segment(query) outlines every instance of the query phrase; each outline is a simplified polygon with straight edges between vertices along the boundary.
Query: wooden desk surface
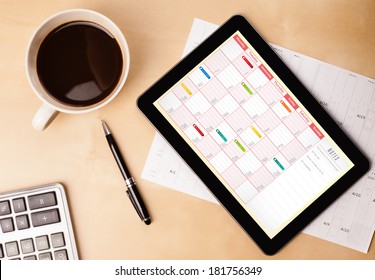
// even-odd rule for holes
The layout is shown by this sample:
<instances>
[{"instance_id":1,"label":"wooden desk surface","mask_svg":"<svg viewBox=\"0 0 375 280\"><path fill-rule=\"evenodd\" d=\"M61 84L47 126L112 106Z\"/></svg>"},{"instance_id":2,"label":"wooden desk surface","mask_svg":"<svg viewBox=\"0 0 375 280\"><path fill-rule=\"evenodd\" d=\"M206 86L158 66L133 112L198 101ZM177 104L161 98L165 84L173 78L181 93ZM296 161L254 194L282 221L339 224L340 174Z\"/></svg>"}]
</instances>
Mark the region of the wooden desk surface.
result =
<instances>
[{"instance_id":1,"label":"wooden desk surface","mask_svg":"<svg viewBox=\"0 0 375 280\"><path fill-rule=\"evenodd\" d=\"M329 259L375 259L375 245L373 241L369 254L365 254L303 234L298 236L278 254L272 257L265 256L221 207L145 181L140 178L155 131L141 115L135 105L136 98L160 76L180 59L194 16L219 24L234 14L239 13L247 17L264 37L268 41L370 77L375 77L375 4L374 0L260 1L193 0L189 1L129 1L101 0L88 1L0 0L0 74L0 156L0 192L51 182L62 182L66 187L81 259ZM60 114L51 126L44 132L37 132L31 126L31 119L41 103L32 91L26 79L24 63L27 44L33 32L44 19L57 12L69 8L88 8L103 13L119 25L127 39L131 52L131 71L125 86L119 96L107 106L99 111L82 115ZM104 137L100 121L101 117L107 121L116 137L152 215L153 221L152 226L145 226L139 219L124 193L124 183Z\"/></svg>"}]
</instances>

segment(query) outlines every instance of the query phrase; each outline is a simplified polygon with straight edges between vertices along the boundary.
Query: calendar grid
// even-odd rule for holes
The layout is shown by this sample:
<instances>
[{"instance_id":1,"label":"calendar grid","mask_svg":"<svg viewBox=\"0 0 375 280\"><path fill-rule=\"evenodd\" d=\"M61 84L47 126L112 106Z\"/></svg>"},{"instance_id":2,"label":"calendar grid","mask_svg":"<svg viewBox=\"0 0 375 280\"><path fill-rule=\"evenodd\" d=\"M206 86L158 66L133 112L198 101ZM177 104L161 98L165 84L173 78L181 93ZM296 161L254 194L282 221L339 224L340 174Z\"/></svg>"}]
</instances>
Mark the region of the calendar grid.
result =
<instances>
[{"instance_id":1,"label":"calendar grid","mask_svg":"<svg viewBox=\"0 0 375 280\"><path fill-rule=\"evenodd\" d=\"M273 181L269 174L275 179L308 150L313 145L303 145L304 140L308 144L308 136L300 138L296 137L309 127L296 110L298 106L274 78L256 56L245 47L241 47L238 39L233 38L195 71L182 82L170 91L169 95L175 95L172 102L175 106L166 110L174 121L186 134L199 150L210 162L219 167L225 181L232 186L233 182L228 175L230 170L242 170L235 164L245 154L251 151L253 156L256 160L250 171L242 166L246 180L254 182L258 193ZM253 174L263 166L259 174L263 174L263 179L259 179ZM287 162L282 165L278 157ZM292 145L297 148L294 154ZM284 147L288 147L284 154Z\"/></svg>"},{"instance_id":2,"label":"calendar grid","mask_svg":"<svg viewBox=\"0 0 375 280\"><path fill-rule=\"evenodd\" d=\"M312 198L338 178L339 174L350 168L347 160L340 158L341 166L336 166L323 150L335 148L311 117L297 103L294 96L277 78L259 56L244 43L239 35L235 34L210 56L199 64L186 76L157 101L159 110L163 110L170 122L180 129L180 133L194 146L197 153L209 166L224 184L246 208L272 238L299 210L312 202ZM284 200L279 201L274 198L280 195ZM337 168L332 170L332 165ZM327 175L327 171L333 171Z\"/></svg>"}]
</instances>

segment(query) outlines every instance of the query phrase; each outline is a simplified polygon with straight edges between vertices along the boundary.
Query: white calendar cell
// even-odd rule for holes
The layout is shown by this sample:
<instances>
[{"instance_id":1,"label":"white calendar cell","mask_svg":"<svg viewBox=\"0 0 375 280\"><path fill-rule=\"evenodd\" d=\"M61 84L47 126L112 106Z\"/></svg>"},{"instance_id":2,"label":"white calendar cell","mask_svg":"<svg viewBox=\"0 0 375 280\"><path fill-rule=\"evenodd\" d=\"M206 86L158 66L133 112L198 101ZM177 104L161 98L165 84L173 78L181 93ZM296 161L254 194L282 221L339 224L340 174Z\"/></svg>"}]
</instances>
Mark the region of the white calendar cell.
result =
<instances>
[{"instance_id":1,"label":"white calendar cell","mask_svg":"<svg viewBox=\"0 0 375 280\"><path fill-rule=\"evenodd\" d=\"M239 84L230 91L230 93L240 105L241 105L247 101L254 93L255 91L246 80L242 80L240 84Z\"/></svg>"},{"instance_id":2,"label":"white calendar cell","mask_svg":"<svg viewBox=\"0 0 375 280\"><path fill-rule=\"evenodd\" d=\"M259 169L262 165L262 164L258 159L253 153L249 151L248 153L247 153L242 157L235 163L238 167L243 173L244 175L248 177L255 173L255 171Z\"/></svg>"},{"instance_id":3,"label":"white calendar cell","mask_svg":"<svg viewBox=\"0 0 375 280\"><path fill-rule=\"evenodd\" d=\"M281 123L268 134L268 136L270 139L278 149L281 149L295 138L294 137L293 135L287 127L282 123Z\"/></svg>"},{"instance_id":4,"label":"white calendar cell","mask_svg":"<svg viewBox=\"0 0 375 280\"><path fill-rule=\"evenodd\" d=\"M221 50L230 61L232 61L236 59L237 57L243 53L243 50L239 45L234 39L230 39L221 49Z\"/></svg>"},{"instance_id":5,"label":"white calendar cell","mask_svg":"<svg viewBox=\"0 0 375 280\"><path fill-rule=\"evenodd\" d=\"M208 100L211 104L215 104L227 94L227 91L220 82L217 78L213 78L203 87L200 89L202 93Z\"/></svg>"},{"instance_id":6,"label":"white calendar cell","mask_svg":"<svg viewBox=\"0 0 375 280\"><path fill-rule=\"evenodd\" d=\"M247 102L245 102L242 106L249 115L255 120L269 109L269 107L263 100L259 95L254 95L254 96L250 98Z\"/></svg>"},{"instance_id":7,"label":"white calendar cell","mask_svg":"<svg viewBox=\"0 0 375 280\"><path fill-rule=\"evenodd\" d=\"M217 75L217 77L219 80L228 91L230 90L239 84L243 79L243 77L239 71L235 68L233 64L230 64L221 72Z\"/></svg>"},{"instance_id":8,"label":"white calendar cell","mask_svg":"<svg viewBox=\"0 0 375 280\"><path fill-rule=\"evenodd\" d=\"M186 78L173 89L174 92L179 99L183 102L185 101L194 94L198 91L198 90L191 80L188 78Z\"/></svg>"},{"instance_id":9,"label":"white calendar cell","mask_svg":"<svg viewBox=\"0 0 375 280\"><path fill-rule=\"evenodd\" d=\"M269 172L276 178L290 166L290 164L283 154L279 153L275 155L265 164L265 165Z\"/></svg>"},{"instance_id":10,"label":"white calendar cell","mask_svg":"<svg viewBox=\"0 0 375 280\"><path fill-rule=\"evenodd\" d=\"M237 135L234 131L229 125L228 123L224 121L225 122L220 123L210 134L217 143L223 147L233 140L236 136Z\"/></svg>"},{"instance_id":11,"label":"white calendar cell","mask_svg":"<svg viewBox=\"0 0 375 280\"><path fill-rule=\"evenodd\" d=\"M270 160L279 152L276 146L272 143L268 137L265 137L257 143L253 148L252 146L252 151L257 158L263 163L264 163Z\"/></svg>"},{"instance_id":12,"label":"white calendar cell","mask_svg":"<svg viewBox=\"0 0 375 280\"><path fill-rule=\"evenodd\" d=\"M305 154L307 150L306 150L302 144L298 139L294 139L287 145L283 148L282 152L285 158L291 163L293 163Z\"/></svg>"},{"instance_id":13,"label":"white calendar cell","mask_svg":"<svg viewBox=\"0 0 375 280\"><path fill-rule=\"evenodd\" d=\"M206 65L202 64L194 71L189 75L189 77L194 84L198 89L202 87L209 81L213 78L213 75L209 69Z\"/></svg>"},{"instance_id":14,"label":"white calendar cell","mask_svg":"<svg viewBox=\"0 0 375 280\"><path fill-rule=\"evenodd\" d=\"M217 110L213 107L212 107L207 111L203 114L203 115L199 117L199 121L208 132L210 132L217 126L222 122L224 121L224 119Z\"/></svg>"},{"instance_id":15,"label":"white calendar cell","mask_svg":"<svg viewBox=\"0 0 375 280\"><path fill-rule=\"evenodd\" d=\"M282 96L272 83L268 83L258 90L258 93L266 103L269 106L271 106L275 104L282 98Z\"/></svg>"},{"instance_id":16,"label":"white calendar cell","mask_svg":"<svg viewBox=\"0 0 375 280\"><path fill-rule=\"evenodd\" d=\"M249 181L253 184L257 191L259 192L265 189L269 184L275 180L274 176L272 176L272 175L264 165L263 165L255 172L249 177Z\"/></svg>"},{"instance_id":17,"label":"white calendar cell","mask_svg":"<svg viewBox=\"0 0 375 280\"><path fill-rule=\"evenodd\" d=\"M171 117L180 128L184 130L195 121L195 118L187 108L186 106L180 106L179 108L172 113L171 112Z\"/></svg>"},{"instance_id":18,"label":"white calendar cell","mask_svg":"<svg viewBox=\"0 0 375 280\"><path fill-rule=\"evenodd\" d=\"M233 61L233 63L236 68L241 74L244 77L248 76L249 74L257 68L256 64L254 64L248 54L244 52Z\"/></svg>"},{"instance_id":19,"label":"white calendar cell","mask_svg":"<svg viewBox=\"0 0 375 280\"><path fill-rule=\"evenodd\" d=\"M240 135L241 138L245 141L246 145L250 147L254 145L258 142L263 138L264 134L260 128L254 123L253 123L243 131Z\"/></svg>"},{"instance_id":20,"label":"white calendar cell","mask_svg":"<svg viewBox=\"0 0 375 280\"><path fill-rule=\"evenodd\" d=\"M174 91L171 91L159 101L159 103L164 110L169 114L176 110L178 107L182 105L182 103L181 102L173 92Z\"/></svg>"},{"instance_id":21,"label":"white calendar cell","mask_svg":"<svg viewBox=\"0 0 375 280\"><path fill-rule=\"evenodd\" d=\"M219 146L210 135L205 136L198 144L197 142L197 147L202 154L209 160L219 152L221 151L221 148Z\"/></svg>"},{"instance_id":22,"label":"white calendar cell","mask_svg":"<svg viewBox=\"0 0 375 280\"><path fill-rule=\"evenodd\" d=\"M232 165L233 163L230 159L225 153L224 151L221 151L213 157L210 161L210 162L216 170L220 173L222 173Z\"/></svg>"},{"instance_id":23,"label":"white calendar cell","mask_svg":"<svg viewBox=\"0 0 375 280\"><path fill-rule=\"evenodd\" d=\"M214 75L215 75L220 72L227 66L228 66L230 62L229 60L222 51L219 50L209 58L207 60L205 63L205 64Z\"/></svg>"},{"instance_id":24,"label":"white calendar cell","mask_svg":"<svg viewBox=\"0 0 375 280\"><path fill-rule=\"evenodd\" d=\"M269 80L265 74L258 68L254 71L246 78L247 80L255 90L259 90L260 89L268 83L269 83Z\"/></svg>"},{"instance_id":25,"label":"white calendar cell","mask_svg":"<svg viewBox=\"0 0 375 280\"><path fill-rule=\"evenodd\" d=\"M309 128L304 131L297 137L300 142L301 142L305 149L309 149L314 145L319 142L319 139L312 129Z\"/></svg>"},{"instance_id":26,"label":"white calendar cell","mask_svg":"<svg viewBox=\"0 0 375 280\"><path fill-rule=\"evenodd\" d=\"M288 116L288 117L283 120L284 123L295 136L299 135L302 132L306 129L308 128L308 124L304 121L300 114L299 114L295 111Z\"/></svg>"},{"instance_id":27,"label":"white calendar cell","mask_svg":"<svg viewBox=\"0 0 375 280\"><path fill-rule=\"evenodd\" d=\"M222 175L224 179L228 184L234 190L240 186L240 185L246 181L246 177L244 175L239 169L236 165L231 165L229 168L224 171Z\"/></svg>"},{"instance_id":28,"label":"white calendar cell","mask_svg":"<svg viewBox=\"0 0 375 280\"><path fill-rule=\"evenodd\" d=\"M207 133L202 126L198 123L194 123L186 129L185 130L184 132L189 139L195 144L197 144Z\"/></svg>"},{"instance_id":29,"label":"white calendar cell","mask_svg":"<svg viewBox=\"0 0 375 280\"><path fill-rule=\"evenodd\" d=\"M268 133L274 129L275 127L281 123L281 119L275 114L273 110L269 109L263 115L257 119L257 123L259 127L263 130L263 132L267 134Z\"/></svg>"},{"instance_id":30,"label":"white calendar cell","mask_svg":"<svg viewBox=\"0 0 375 280\"><path fill-rule=\"evenodd\" d=\"M202 115L211 108L211 104L209 102L203 95L201 92L197 92L194 96L192 96L189 100L185 102L185 105L189 110L195 117L198 117Z\"/></svg>"},{"instance_id":31,"label":"white calendar cell","mask_svg":"<svg viewBox=\"0 0 375 280\"><path fill-rule=\"evenodd\" d=\"M251 118L242 107L240 107L230 115L226 120L228 123L236 133L240 133L250 126L250 125L253 121Z\"/></svg>"},{"instance_id":32,"label":"white calendar cell","mask_svg":"<svg viewBox=\"0 0 375 280\"><path fill-rule=\"evenodd\" d=\"M231 95L228 94L224 97L216 104L214 106L219 113L220 113L222 117L226 118L227 117L235 111L239 106L239 105Z\"/></svg>"},{"instance_id":33,"label":"white calendar cell","mask_svg":"<svg viewBox=\"0 0 375 280\"><path fill-rule=\"evenodd\" d=\"M283 120L295 111L285 98L282 98L272 106L272 109L279 118Z\"/></svg>"},{"instance_id":34,"label":"white calendar cell","mask_svg":"<svg viewBox=\"0 0 375 280\"><path fill-rule=\"evenodd\" d=\"M244 182L237 188L235 190L237 194L244 202L245 203L247 203L258 194L258 192L254 186L252 185L250 181L247 180Z\"/></svg>"},{"instance_id":35,"label":"white calendar cell","mask_svg":"<svg viewBox=\"0 0 375 280\"><path fill-rule=\"evenodd\" d=\"M237 137L224 148L224 150L226 153L231 159L234 163L236 161L244 155L249 149L245 143L241 138Z\"/></svg>"}]
</instances>

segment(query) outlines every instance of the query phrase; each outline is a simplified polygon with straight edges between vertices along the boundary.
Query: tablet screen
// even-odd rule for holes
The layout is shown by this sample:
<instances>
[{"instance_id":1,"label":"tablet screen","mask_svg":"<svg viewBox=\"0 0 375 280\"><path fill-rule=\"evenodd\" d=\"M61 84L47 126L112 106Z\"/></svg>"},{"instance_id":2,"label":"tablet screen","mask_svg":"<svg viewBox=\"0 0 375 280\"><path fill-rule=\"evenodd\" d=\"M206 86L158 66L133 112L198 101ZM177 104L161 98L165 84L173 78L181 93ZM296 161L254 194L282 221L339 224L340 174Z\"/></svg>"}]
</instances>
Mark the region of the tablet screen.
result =
<instances>
[{"instance_id":1,"label":"tablet screen","mask_svg":"<svg viewBox=\"0 0 375 280\"><path fill-rule=\"evenodd\" d=\"M270 238L274 237L288 224L354 166L352 162L252 46L238 30L171 88L160 96L153 104L157 109L183 138L234 197L259 225Z\"/></svg>"}]
</instances>

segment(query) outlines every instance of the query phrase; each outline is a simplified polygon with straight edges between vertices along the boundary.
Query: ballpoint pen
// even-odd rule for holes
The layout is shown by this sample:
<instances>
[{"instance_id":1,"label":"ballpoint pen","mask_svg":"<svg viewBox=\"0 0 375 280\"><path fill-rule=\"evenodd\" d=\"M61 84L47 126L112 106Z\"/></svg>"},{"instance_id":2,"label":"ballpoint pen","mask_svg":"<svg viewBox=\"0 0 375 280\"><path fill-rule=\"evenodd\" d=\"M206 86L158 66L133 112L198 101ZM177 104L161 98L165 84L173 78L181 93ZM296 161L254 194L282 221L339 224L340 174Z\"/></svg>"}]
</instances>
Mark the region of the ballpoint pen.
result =
<instances>
[{"instance_id":1,"label":"ballpoint pen","mask_svg":"<svg viewBox=\"0 0 375 280\"><path fill-rule=\"evenodd\" d=\"M136 184L133 177L131 176L129 171L119 150L115 141L108 127L104 121L102 121L102 124L105 135L113 155L115 159L123 177L127 186L126 192L129 198L141 219L147 225L151 224L151 219L149 215L145 205L136 187Z\"/></svg>"}]
</instances>

